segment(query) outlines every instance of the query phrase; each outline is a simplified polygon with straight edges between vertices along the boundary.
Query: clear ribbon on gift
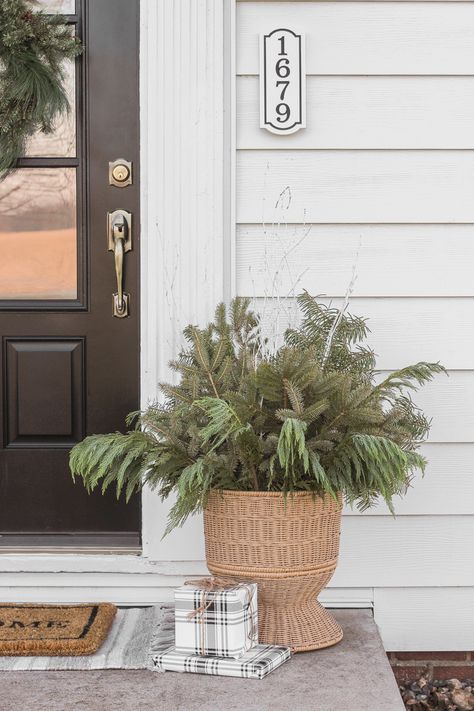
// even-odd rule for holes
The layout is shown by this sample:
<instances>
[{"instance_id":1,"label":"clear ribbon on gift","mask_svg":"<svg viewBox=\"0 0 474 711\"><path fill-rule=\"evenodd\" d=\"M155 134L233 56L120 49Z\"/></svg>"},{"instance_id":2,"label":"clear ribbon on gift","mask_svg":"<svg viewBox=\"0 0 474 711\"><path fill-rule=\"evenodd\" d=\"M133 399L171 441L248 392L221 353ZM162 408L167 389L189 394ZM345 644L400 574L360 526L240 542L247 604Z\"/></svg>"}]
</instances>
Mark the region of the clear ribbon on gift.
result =
<instances>
[{"instance_id":1,"label":"clear ribbon on gift","mask_svg":"<svg viewBox=\"0 0 474 711\"><path fill-rule=\"evenodd\" d=\"M199 616L200 626L200 652L203 656L205 649L205 612L213 604L213 598L208 596L210 592L217 592L239 586L245 587L247 594L247 599L248 611L250 622L250 628L248 634L248 638L252 643L257 641L258 637L258 628L255 622L255 611L253 603L253 591L250 585L241 580L216 576L211 576L187 581L183 584L198 588L201 592L201 596L200 605L188 614L188 618L193 618Z\"/></svg>"}]
</instances>

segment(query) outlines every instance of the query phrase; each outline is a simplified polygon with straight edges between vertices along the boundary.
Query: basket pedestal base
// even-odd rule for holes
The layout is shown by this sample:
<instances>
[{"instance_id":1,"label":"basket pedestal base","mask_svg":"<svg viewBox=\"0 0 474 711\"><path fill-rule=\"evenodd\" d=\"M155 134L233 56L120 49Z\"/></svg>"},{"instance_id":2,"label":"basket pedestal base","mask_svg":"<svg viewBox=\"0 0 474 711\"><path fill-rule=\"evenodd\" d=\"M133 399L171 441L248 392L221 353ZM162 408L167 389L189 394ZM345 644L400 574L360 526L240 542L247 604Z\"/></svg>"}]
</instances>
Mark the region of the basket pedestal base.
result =
<instances>
[{"instance_id":1,"label":"basket pedestal base","mask_svg":"<svg viewBox=\"0 0 474 711\"><path fill-rule=\"evenodd\" d=\"M263 572L257 568L251 571L235 568L230 570L208 562L208 567L213 575L251 581L258 583L258 600L259 642L290 647L293 652L300 652L321 649L337 644L343 637L343 631L331 614L318 602L317 597L332 577L336 565L335 561L329 563L316 569L305 571Z\"/></svg>"},{"instance_id":2,"label":"basket pedestal base","mask_svg":"<svg viewBox=\"0 0 474 711\"><path fill-rule=\"evenodd\" d=\"M332 616L316 599L300 606L282 607L267 604L263 601L259 603L258 613L259 617L259 641L263 643L290 646L293 652L300 652L320 649L334 645L343 638L343 630Z\"/></svg>"},{"instance_id":3,"label":"basket pedestal base","mask_svg":"<svg viewBox=\"0 0 474 711\"><path fill-rule=\"evenodd\" d=\"M294 652L316 650L334 645L342 639L343 633L337 622L317 601L318 596L330 581L337 564L342 506L342 497L316 497L310 492L294 492L286 498L281 492L211 491L204 512L207 567L213 575L256 582L258 587L259 638L261 642L291 647Z\"/></svg>"}]
</instances>

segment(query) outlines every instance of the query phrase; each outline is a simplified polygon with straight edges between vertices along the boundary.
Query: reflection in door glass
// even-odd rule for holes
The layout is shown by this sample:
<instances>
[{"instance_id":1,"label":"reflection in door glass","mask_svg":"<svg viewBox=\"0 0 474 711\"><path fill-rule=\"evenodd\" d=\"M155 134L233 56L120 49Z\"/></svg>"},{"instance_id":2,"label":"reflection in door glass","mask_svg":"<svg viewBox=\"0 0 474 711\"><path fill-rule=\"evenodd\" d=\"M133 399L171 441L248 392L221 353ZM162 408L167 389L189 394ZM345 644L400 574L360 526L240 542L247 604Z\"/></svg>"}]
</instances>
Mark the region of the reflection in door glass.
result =
<instances>
[{"instance_id":1,"label":"reflection in door glass","mask_svg":"<svg viewBox=\"0 0 474 711\"><path fill-rule=\"evenodd\" d=\"M60 156L73 157L76 155L76 151L75 88L75 66L74 62L68 61L64 67L64 84L69 101L70 107L70 112L61 114L52 133L48 134L38 132L29 139L27 146L26 155L29 157L56 157Z\"/></svg>"},{"instance_id":2,"label":"reflection in door glass","mask_svg":"<svg viewBox=\"0 0 474 711\"><path fill-rule=\"evenodd\" d=\"M0 183L0 299L77 299L77 241L76 218L76 181L75 168L54 168L26 169L18 170Z\"/></svg>"},{"instance_id":3,"label":"reflection in door glass","mask_svg":"<svg viewBox=\"0 0 474 711\"><path fill-rule=\"evenodd\" d=\"M59 13L64 14L74 14L75 10L75 0L37 0L38 8L43 10L48 13L55 14Z\"/></svg>"}]
</instances>

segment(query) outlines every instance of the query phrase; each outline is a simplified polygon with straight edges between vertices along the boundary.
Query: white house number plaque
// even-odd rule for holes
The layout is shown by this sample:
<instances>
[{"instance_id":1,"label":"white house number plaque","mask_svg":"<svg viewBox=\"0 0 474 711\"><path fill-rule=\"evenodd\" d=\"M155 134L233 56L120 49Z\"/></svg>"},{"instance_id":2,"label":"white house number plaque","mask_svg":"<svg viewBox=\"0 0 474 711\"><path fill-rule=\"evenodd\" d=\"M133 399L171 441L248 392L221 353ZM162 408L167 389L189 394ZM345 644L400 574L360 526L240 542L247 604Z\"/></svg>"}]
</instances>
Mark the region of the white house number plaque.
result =
<instances>
[{"instance_id":1,"label":"white house number plaque","mask_svg":"<svg viewBox=\"0 0 474 711\"><path fill-rule=\"evenodd\" d=\"M275 29L271 33L261 35L260 40L260 126L275 134L291 134L306 126L304 50L304 36L287 29Z\"/></svg>"}]
</instances>

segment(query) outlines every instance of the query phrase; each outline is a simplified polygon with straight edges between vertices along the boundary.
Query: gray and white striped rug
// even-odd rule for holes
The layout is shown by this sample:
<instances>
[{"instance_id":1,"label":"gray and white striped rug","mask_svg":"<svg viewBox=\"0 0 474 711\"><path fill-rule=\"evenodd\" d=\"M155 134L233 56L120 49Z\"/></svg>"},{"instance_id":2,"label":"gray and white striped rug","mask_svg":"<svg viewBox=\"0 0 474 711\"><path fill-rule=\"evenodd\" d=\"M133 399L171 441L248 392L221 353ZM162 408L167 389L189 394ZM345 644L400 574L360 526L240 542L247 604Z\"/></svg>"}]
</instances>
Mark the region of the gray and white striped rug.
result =
<instances>
[{"instance_id":1,"label":"gray and white striped rug","mask_svg":"<svg viewBox=\"0 0 474 711\"><path fill-rule=\"evenodd\" d=\"M174 642L174 609L168 605L142 608L119 608L111 629L105 642L94 655L73 657L0 657L0 671L80 670L109 669L144 669L152 667L151 657Z\"/></svg>"}]
</instances>

